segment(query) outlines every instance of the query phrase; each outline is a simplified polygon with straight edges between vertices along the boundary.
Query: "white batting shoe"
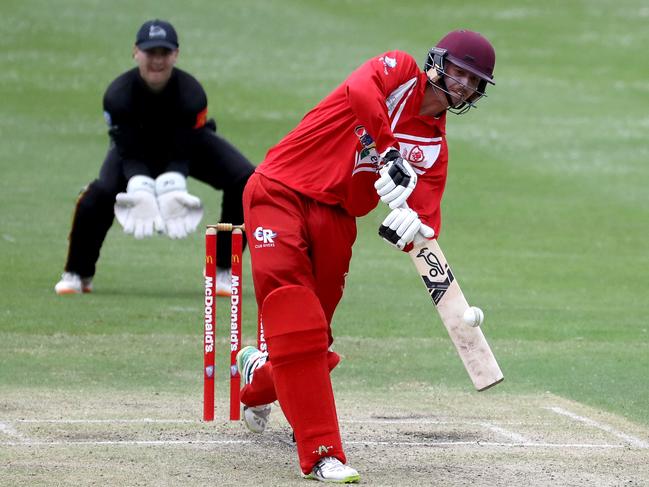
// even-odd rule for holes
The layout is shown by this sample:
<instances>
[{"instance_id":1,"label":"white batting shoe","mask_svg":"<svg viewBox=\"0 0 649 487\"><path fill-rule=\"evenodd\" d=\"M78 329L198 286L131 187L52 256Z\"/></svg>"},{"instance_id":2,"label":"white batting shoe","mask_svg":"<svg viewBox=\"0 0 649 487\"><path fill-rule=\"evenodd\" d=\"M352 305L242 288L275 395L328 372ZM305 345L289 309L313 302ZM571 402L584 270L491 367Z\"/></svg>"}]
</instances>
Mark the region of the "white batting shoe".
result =
<instances>
[{"instance_id":1,"label":"white batting shoe","mask_svg":"<svg viewBox=\"0 0 649 487\"><path fill-rule=\"evenodd\" d=\"M246 346L237 353L236 361L239 372L245 384L250 384L253 380L255 370L265 364L267 360L267 353L260 352L256 347L250 346ZM257 406L248 406L244 405L243 412L243 420L249 430L255 433L263 433L267 425L271 411L271 404L266 404Z\"/></svg>"},{"instance_id":2,"label":"white batting shoe","mask_svg":"<svg viewBox=\"0 0 649 487\"><path fill-rule=\"evenodd\" d=\"M237 367L239 371L240 375L243 379L245 384L251 384L253 379L255 370L266 363L268 354L260 351L255 347L251 346L245 346L237 354L236 359Z\"/></svg>"},{"instance_id":3,"label":"white batting shoe","mask_svg":"<svg viewBox=\"0 0 649 487\"><path fill-rule=\"evenodd\" d=\"M216 292L217 296L223 296L227 297L231 296L231 291L232 273L231 268L229 269L217 267L216 278Z\"/></svg>"},{"instance_id":4,"label":"white batting shoe","mask_svg":"<svg viewBox=\"0 0 649 487\"><path fill-rule=\"evenodd\" d=\"M92 292L92 277L82 278L78 274L70 272L64 272L61 277L60 281L55 286L55 291L58 295L75 294L88 293Z\"/></svg>"},{"instance_id":5,"label":"white batting shoe","mask_svg":"<svg viewBox=\"0 0 649 487\"><path fill-rule=\"evenodd\" d=\"M272 409L271 404L262 405L254 407L244 406L243 409L243 420L248 429L254 433L263 433L268 423L270 414Z\"/></svg>"},{"instance_id":6,"label":"white batting shoe","mask_svg":"<svg viewBox=\"0 0 649 487\"><path fill-rule=\"evenodd\" d=\"M309 474L302 474L304 478L309 479L332 483L356 483L360 481L360 475L355 469L344 464L338 459L334 457L324 457L315 464L312 470Z\"/></svg>"}]
</instances>

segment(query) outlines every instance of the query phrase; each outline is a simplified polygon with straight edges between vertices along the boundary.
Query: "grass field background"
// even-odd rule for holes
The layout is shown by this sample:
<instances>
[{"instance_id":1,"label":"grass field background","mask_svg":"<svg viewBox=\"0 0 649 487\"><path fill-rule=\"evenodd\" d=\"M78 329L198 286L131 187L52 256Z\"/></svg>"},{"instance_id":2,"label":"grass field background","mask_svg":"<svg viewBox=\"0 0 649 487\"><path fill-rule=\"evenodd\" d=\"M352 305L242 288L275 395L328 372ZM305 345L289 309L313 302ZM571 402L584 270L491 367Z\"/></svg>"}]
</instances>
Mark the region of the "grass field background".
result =
<instances>
[{"instance_id":1,"label":"grass field background","mask_svg":"<svg viewBox=\"0 0 649 487\"><path fill-rule=\"evenodd\" d=\"M64 264L72 208L79 190L96 176L108 143L100 102L108 82L133 65L129 55L136 30L146 18L170 19L180 33L180 65L203 82L221 133L256 163L323 96L365 59L389 49L403 49L423 61L428 48L449 30L463 26L484 33L497 49L496 82L476 111L447 120L451 157L440 242L470 302L486 311L485 331L502 366L507 381L485 394L525 395L549 392L649 425L649 326L647 241L649 218L649 88L647 58L649 7L641 0L420 2L346 1L210 1L169 2L2 0L1 12L0 127L0 254L0 414L3 394L31 396L54 390L78 396L79 402L102 393L195 396L196 418L201 414L202 236L198 233L181 242L158 238L140 242L126 236L114 225L104 245L92 295L59 298L52 291ZM335 386L345 398L361 387L381 402L400 387L431 386L458 393L470 392L471 385L407 257L386 246L375 233L386 211L381 207L361 221L345 296L333 321L339 351L347 358L335 373ZM192 180L189 188L205 201L207 222L218 219L220 195ZM255 311L249 278L245 292L246 342L252 343ZM221 367L218 386L224 391L226 368ZM225 346L226 331L222 326L218 339Z\"/></svg>"}]
</instances>

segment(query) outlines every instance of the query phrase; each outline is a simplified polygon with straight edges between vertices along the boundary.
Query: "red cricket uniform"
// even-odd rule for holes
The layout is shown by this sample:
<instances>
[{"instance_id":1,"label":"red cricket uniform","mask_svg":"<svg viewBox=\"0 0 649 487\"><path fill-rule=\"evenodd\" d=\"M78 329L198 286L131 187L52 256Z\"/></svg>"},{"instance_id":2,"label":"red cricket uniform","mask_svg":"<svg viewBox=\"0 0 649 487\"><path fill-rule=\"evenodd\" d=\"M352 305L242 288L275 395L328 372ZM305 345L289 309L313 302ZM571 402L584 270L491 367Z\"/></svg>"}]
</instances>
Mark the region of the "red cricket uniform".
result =
<instances>
[{"instance_id":1,"label":"red cricket uniform","mask_svg":"<svg viewBox=\"0 0 649 487\"><path fill-rule=\"evenodd\" d=\"M439 235L441 221L440 204L446 180L448 155L445 134L445 113L437 118L419 114L428 79L410 55L400 51L392 51L373 58L362 65L303 118L297 127L268 152L264 161L249 180L244 193L244 215L250 248L256 297L260 310L269 293L283 286L298 285L311 289L321 303L328 335L328 346L333 342L330 325L334 311L342 295L356 233L355 218L366 214L377 206L379 198L373 186L377 178L376 156L391 147L399 148L403 158L409 162L418 174L418 182L407 203ZM307 473L323 454L337 457L345 463L334 407L329 405L330 384L328 374L324 377L314 369L292 369L287 365L285 373L278 374L278 360L285 342L276 339L277 351L273 351L273 324L264 321L270 362L256 372L254 382L243 389L242 401L251 407L268 401L276 391L283 410L295 433L302 470ZM376 142L376 149L364 150L357 134L361 125ZM294 390L293 394L281 393L278 381L289 382L306 390ZM327 359L330 368L338 362L330 354ZM323 411L320 416L312 414L312 410ZM309 410L308 422L301 417Z\"/></svg>"}]
</instances>

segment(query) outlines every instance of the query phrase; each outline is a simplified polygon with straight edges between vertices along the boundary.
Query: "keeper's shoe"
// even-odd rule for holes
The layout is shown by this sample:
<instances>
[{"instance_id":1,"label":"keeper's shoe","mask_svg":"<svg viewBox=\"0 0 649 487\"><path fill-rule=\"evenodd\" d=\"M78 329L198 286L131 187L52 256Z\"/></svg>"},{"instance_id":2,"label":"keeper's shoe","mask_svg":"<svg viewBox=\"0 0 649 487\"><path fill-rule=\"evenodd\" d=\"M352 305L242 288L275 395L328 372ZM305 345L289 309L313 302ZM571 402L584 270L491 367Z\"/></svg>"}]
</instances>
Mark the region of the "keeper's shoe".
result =
<instances>
[{"instance_id":1,"label":"keeper's shoe","mask_svg":"<svg viewBox=\"0 0 649 487\"><path fill-rule=\"evenodd\" d=\"M231 296L231 291L232 273L231 268L227 269L225 268L217 267L216 278L216 296L222 296L227 297Z\"/></svg>"},{"instance_id":2,"label":"keeper's shoe","mask_svg":"<svg viewBox=\"0 0 649 487\"><path fill-rule=\"evenodd\" d=\"M360 481L360 475L355 469L344 464L338 459L334 457L324 457L315 464L312 470L309 474L302 474L304 478L309 479L332 483L356 483Z\"/></svg>"},{"instance_id":3,"label":"keeper's shoe","mask_svg":"<svg viewBox=\"0 0 649 487\"><path fill-rule=\"evenodd\" d=\"M55 291L58 295L75 294L88 293L92 292L93 287L92 282L92 277L81 278L78 274L70 272L64 272L61 277L60 281L55 286Z\"/></svg>"},{"instance_id":4,"label":"keeper's shoe","mask_svg":"<svg viewBox=\"0 0 649 487\"><path fill-rule=\"evenodd\" d=\"M255 370L265 364L267 357L267 353L263 353L253 346L246 346L237 353L236 361L239 372L245 384L250 384L253 379ZM255 406L248 406L244 405L243 412L243 420L249 430L255 433L263 433L267 425L271 411L271 404Z\"/></svg>"}]
</instances>

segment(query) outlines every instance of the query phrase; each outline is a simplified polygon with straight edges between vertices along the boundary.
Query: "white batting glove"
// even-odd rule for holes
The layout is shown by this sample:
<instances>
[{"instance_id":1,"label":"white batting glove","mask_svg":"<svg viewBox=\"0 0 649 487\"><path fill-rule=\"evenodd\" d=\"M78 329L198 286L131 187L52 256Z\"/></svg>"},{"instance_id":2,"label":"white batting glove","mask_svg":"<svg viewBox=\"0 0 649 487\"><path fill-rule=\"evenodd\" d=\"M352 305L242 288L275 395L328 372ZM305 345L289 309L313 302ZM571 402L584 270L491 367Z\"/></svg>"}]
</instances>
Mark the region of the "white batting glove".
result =
<instances>
[{"instance_id":1,"label":"white batting glove","mask_svg":"<svg viewBox=\"0 0 649 487\"><path fill-rule=\"evenodd\" d=\"M403 160L400 153L397 149L390 148L381 155L384 166L379 171L380 176L374 185L375 189L383 202L389 205L392 210L403 205L414 189L417 181L417 175L414 170L408 162Z\"/></svg>"},{"instance_id":2,"label":"white batting glove","mask_svg":"<svg viewBox=\"0 0 649 487\"><path fill-rule=\"evenodd\" d=\"M378 233L384 240L402 250L410 243L414 240L418 233L425 238L432 238L435 233L432 228L422 223L416 212L406 206L392 210L384 220L381 225Z\"/></svg>"},{"instance_id":3,"label":"white batting glove","mask_svg":"<svg viewBox=\"0 0 649 487\"><path fill-rule=\"evenodd\" d=\"M118 221L122 226L125 233L133 235L136 239L140 239L151 236L156 232L164 230L164 226L154 192L155 184L154 180L150 177L142 175L136 175L129 179L126 192L117 194L114 209L115 215Z\"/></svg>"},{"instance_id":4,"label":"white batting glove","mask_svg":"<svg viewBox=\"0 0 649 487\"><path fill-rule=\"evenodd\" d=\"M155 189L160 212L165 224L165 231L168 236L173 239L185 238L189 234L195 231L203 215L203 209L201 200L197 197L188 193L186 186L186 179L181 173L175 172L166 172L157 177L155 181Z\"/></svg>"}]
</instances>

